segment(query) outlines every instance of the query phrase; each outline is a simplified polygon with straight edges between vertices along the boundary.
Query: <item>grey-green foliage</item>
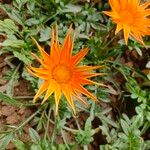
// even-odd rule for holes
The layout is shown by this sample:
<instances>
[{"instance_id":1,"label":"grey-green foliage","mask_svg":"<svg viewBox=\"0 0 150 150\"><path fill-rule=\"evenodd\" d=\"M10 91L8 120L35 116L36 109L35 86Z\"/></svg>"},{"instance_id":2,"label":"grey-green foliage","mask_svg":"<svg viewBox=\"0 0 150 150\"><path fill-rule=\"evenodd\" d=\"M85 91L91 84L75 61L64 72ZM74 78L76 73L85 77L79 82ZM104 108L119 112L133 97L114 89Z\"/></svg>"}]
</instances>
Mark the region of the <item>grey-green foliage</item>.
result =
<instances>
[{"instance_id":1,"label":"grey-green foliage","mask_svg":"<svg viewBox=\"0 0 150 150\"><path fill-rule=\"evenodd\" d=\"M140 129L140 128L143 124L143 120L138 115L133 117L130 120L127 115L123 114L121 119L119 120L120 124L120 128L116 129L112 129L110 130L107 125L103 126L100 126L101 129L103 134L106 135L106 138L108 142L108 144L100 146L100 150L148 150L150 147L149 142L150 144L150 141L144 141L144 139L142 137L142 133Z\"/></svg>"},{"instance_id":2,"label":"grey-green foliage","mask_svg":"<svg viewBox=\"0 0 150 150\"><path fill-rule=\"evenodd\" d=\"M141 88L135 79L130 77L128 80L127 84L126 82L126 87L129 92L131 93L131 97L133 100L137 100L137 101L139 104L135 109L138 115L143 116L144 118L144 122L147 123L147 121L150 122L150 92L149 87L144 89ZM149 82L148 79L147 82Z\"/></svg>"},{"instance_id":3,"label":"grey-green foliage","mask_svg":"<svg viewBox=\"0 0 150 150\"><path fill-rule=\"evenodd\" d=\"M16 57L25 64L30 65L33 59L31 55L31 51L38 51L34 47L32 42L31 37L37 38L40 42L44 42L49 44L50 34L50 26L55 24L55 23L59 24L59 30L60 36L64 38L64 34L71 24L74 23L75 28L77 37L82 40L75 45L79 50L83 45L82 39L87 41L90 37L91 28L95 30L101 29L101 23L103 20L102 14L95 9L97 8L92 7L87 3L84 5L79 5L76 1L72 2L68 0L58 1L60 0L51 0L47 1L35 0L13 0L12 5L6 4L0 4L0 8L2 8L9 18L0 21L0 34L8 36L2 44L4 51L11 51L15 57Z\"/></svg>"},{"instance_id":4,"label":"grey-green foliage","mask_svg":"<svg viewBox=\"0 0 150 150\"><path fill-rule=\"evenodd\" d=\"M110 129L108 125L108 123L103 123L100 127L102 131L103 134L107 136L106 137L108 144L100 146L100 150L149 150L150 146L150 141L144 141L143 135L147 130L150 126L150 122L149 117L150 119L150 112L149 114L150 108L149 102L150 100L150 94L149 90L146 89L148 88L142 89L134 78L130 77L129 77L127 81L126 86L127 90L131 93L131 98L134 99L132 100L137 102L137 106L135 108L137 114L136 114L131 118L130 119L127 115L123 114L121 119L117 120L120 124L119 128L114 128Z\"/></svg>"},{"instance_id":5,"label":"grey-green foliage","mask_svg":"<svg viewBox=\"0 0 150 150\"><path fill-rule=\"evenodd\" d=\"M32 62L31 51L37 53L37 49L33 44L31 38L32 37L45 44L49 44L51 27L57 22L59 30L59 38L61 43L63 41L66 31L72 22L76 30L76 37L75 50L78 50L86 45L90 48L90 55L86 56L85 62L93 64L99 64L99 60L103 60L117 57L117 59L111 63L110 70L108 71L110 78L106 79L108 81L112 80L113 76L111 76L112 72L111 67L116 69L114 75L115 77L117 71L124 75L125 80L131 74L131 70L123 64L119 63L116 60L120 58L125 49L124 43L119 45L117 43L114 47L115 41L108 43L111 38L108 34L113 25L108 19L106 25L101 24L104 20L102 13L89 3L85 3L81 5L77 1L63 0L13 0L12 5L4 4L0 4L0 8L2 8L8 16L9 19L0 20L0 34L7 37L3 43L0 43L3 47L3 51L8 51L12 53L14 57L18 58L22 62L27 65ZM103 112L99 106L93 110L94 117L96 116L101 121L102 125L99 127L106 138L107 144L99 146L101 150L148 150L150 145L149 141L145 141L142 137L149 127L150 115L150 93L147 87L145 89L141 88L137 82L132 78L128 78L126 85L126 89L131 95L132 100L138 104L135 109L137 114L135 114L132 118L128 118L126 115L122 115L121 119L115 120L109 114L112 109L107 108ZM50 140L43 140L40 136L34 129L30 129L29 132L31 140L29 143L24 143L18 139L14 139L13 142L18 150L65 150L68 148L73 149L69 143L67 148L65 144L60 144L58 145ZM84 147L92 142L95 131L92 127L93 118L89 117L86 121L84 128L77 131L75 137L77 143ZM66 105L65 100L61 100L65 103L60 104L60 110L59 108L60 117L57 123L56 128L57 132L60 133L67 123L66 120L72 116ZM97 91L98 98L101 98L105 103L111 101L109 93L106 89L99 88ZM9 142L14 138L11 134L9 134L0 139L0 149L4 149ZM24 68L22 75L22 77L30 81L35 89L37 88L37 80L29 75ZM21 106L18 102L4 94L0 92L0 97L4 99L7 103ZM134 47L141 56L141 52L138 47L139 45L133 43L129 48ZM42 129L45 118L42 120L37 117L37 122L40 122L39 129ZM11 81L11 75L16 72L12 71L8 76ZM6 93L10 94L12 90L8 88ZM19 74L17 72L13 79L18 78ZM54 100L50 100L51 107L53 106ZM12 81L9 85L13 85Z\"/></svg>"},{"instance_id":6,"label":"grey-green foliage","mask_svg":"<svg viewBox=\"0 0 150 150\"><path fill-rule=\"evenodd\" d=\"M32 16L34 8L35 2L34 0L32 1L33 3L31 4L31 1L21 1L15 0L17 1L13 1L12 5L2 4L1 3L0 8L2 8L9 17L9 19L5 19L0 21L0 34L4 35L7 37L1 45L2 45L4 50L7 51L11 51L15 57L16 57L25 64L31 64L32 60L31 54L31 50L33 49L32 43L31 36L36 35L38 32L38 30L34 30L38 28L39 27L34 27L38 24L32 21L35 19L30 20L30 24L25 22L29 22L26 18L28 14L31 18L34 16ZM31 25L31 22L34 28L30 28L29 30L29 25ZM25 5L27 6L26 13L25 12ZM42 18L41 16L40 19ZM39 24L40 25L41 21Z\"/></svg>"},{"instance_id":7,"label":"grey-green foliage","mask_svg":"<svg viewBox=\"0 0 150 150\"><path fill-rule=\"evenodd\" d=\"M29 50L26 49L28 49L27 46L28 48L28 43L26 43L24 38L23 37L21 32L20 32L18 27L16 26L14 21L10 19L6 19L2 21L0 21L0 34L5 34L7 36L6 41L5 39L3 43L1 43L1 47L2 45L4 50L11 51L14 55L16 57L20 60L26 64L30 64L32 59L30 53L29 55Z\"/></svg>"},{"instance_id":8,"label":"grey-green foliage","mask_svg":"<svg viewBox=\"0 0 150 150\"><path fill-rule=\"evenodd\" d=\"M9 134L1 135L0 136L0 148L1 150L5 150L6 147L9 143L14 137L14 134L12 133L7 133Z\"/></svg>"},{"instance_id":9,"label":"grey-green foliage","mask_svg":"<svg viewBox=\"0 0 150 150\"><path fill-rule=\"evenodd\" d=\"M7 87L6 90L6 94L9 96L13 96L14 92L14 88L16 83L18 82L19 76L19 72L18 71L20 67L20 65L16 66L18 67L11 69L13 70L8 70L10 71L6 72L5 78L8 79Z\"/></svg>"},{"instance_id":10,"label":"grey-green foliage","mask_svg":"<svg viewBox=\"0 0 150 150\"><path fill-rule=\"evenodd\" d=\"M135 79L130 77L128 80L127 84L126 82L126 86L127 90L131 93L131 98L133 99L137 99L139 103L147 103L148 104L150 100L150 91L148 90L142 90L141 87L140 87Z\"/></svg>"},{"instance_id":11,"label":"grey-green foliage","mask_svg":"<svg viewBox=\"0 0 150 150\"><path fill-rule=\"evenodd\" d=\"M95 134L95 130L93 129L92 128L92 123L91 125L92 121L92 119L90 116L86 121L85 125L84 130L79 130L79 131L76 136L75 138L78 144L82 145L81 146L90 144L93 140L93 137L91 137Z\"/></svg>"},{"instance_id":12,"label":"grey-green foliage","mask_svg":"<svg viewBox=\"0 0 150 150\"><path fill-rule=\"evenodd\" d=\"M34 129L30 128L29 131L29 133L31 141L27 143L23 143L23 142L17 139L14 139L13 142L15 146L17 149L18 150L68 150L68 148L63 144L58 144L58 145L54 143L52 145L51 140L46 140L41 138L40 136ZM71 147L70 148L71 150Z\"/></svg>"},{"instance_id":13,"label":"grey-green foliage","mask_svg":"<svg viewBox=\"0 0 150 150\"><path fill-rule=\"evenodd\" d=\"M13 142L15 146L17 149L18 150L27 150L27 146L21 141L17 139L14 139Z\"/></svg>"}]
</instances>

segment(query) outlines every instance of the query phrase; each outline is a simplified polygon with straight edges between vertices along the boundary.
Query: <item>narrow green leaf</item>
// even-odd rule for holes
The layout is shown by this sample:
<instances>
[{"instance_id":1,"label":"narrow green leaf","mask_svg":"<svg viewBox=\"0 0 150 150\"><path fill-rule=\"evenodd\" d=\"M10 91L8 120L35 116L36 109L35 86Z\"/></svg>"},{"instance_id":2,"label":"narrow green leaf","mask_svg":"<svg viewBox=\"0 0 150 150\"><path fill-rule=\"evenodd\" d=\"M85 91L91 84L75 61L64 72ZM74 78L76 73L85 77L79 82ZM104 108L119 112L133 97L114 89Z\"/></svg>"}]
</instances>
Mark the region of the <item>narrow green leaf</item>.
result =
<instances>
[{"instance_id":1,"label":"narrow green leaf","mask_svg":"<svg viewBox=\"0 0 150 150\"><path fill-rule=\"evenodd\" d=\"M0 150L4 150L9 143L13 138L13 133L10 133L8 134L1 139L0 142Z\"/></svg>"},{"instance_id":2,"label":"narrow green leaf","mask_svg":"<svg viewBox=\"0 0 150 150\"><path fill-rule=\"evenodd\" d=\"M17 79L19 78L18 74L18 70L20 67L20 63L14 70L12 74L11 78L8 83L7 85L6 94L11 97L12 97L14 93L13 92L14 88L14 84Z\"/></svg>"},{"instance_id":3,"label":"narrow green leaf","mask_svg":"<svg viewBox=\"0 0 150 150\"><path fill-rule=\"evenodd\" d=\"M1 92L0 93L0 100L1 100L7 103L8 104L18 107L22 106L23 104L20 102L19 102L16 100L12 98Z\"/></svg>"},{"instance_id":4,"label":"narrow green leaf","mask_svg":"<svg viewBox=\"0 0 150 150\"><path fill-rule=\"evenodd\" d=\"M22 23L22 19L19 13L20 12L15 11L17 10L13 10L11 11L13 12L9 13L8 14L11 19L15 21L20 25L24 26L23 21Z\"/></svg>"},{"instance_id":5,"label":"narrow green leaf","mask_svg":"<svg viewBox=\"0 0 150 150\"><path fill-rule=\"evenodd\" d=\"M21 48L25 46L25 44L23 40L11 39L7 39L0 45L4 46L8 46L16 48Z\"/></svg>"},{"instance_id":6,"label":"narrow green leaf","mask_svg":"<svg viewBox=\"0 0 150 150\"><path fill-rule=\"evenodd\" d=\"M25 144L21 141L17 139L13 140L14 145L16 146L17 150L26 150L26 148Z\"/></svg>"},{"instance_id":7,"label":"narrow green leaf","mask_svg":"<svg viewBox=\"0 0 150 150\"><path fill-rule=\"evenodd\" d=\"M36 131L34 129L30 128L29 130L29 134L33 142L38 143L39 140L40 142L40 137Z\"/></svg>"},{"instance_id":8,"label":"narrow green leaf","mask_svg":"<svg viewBox=\"0 0 150 150\"><path fill-rule=\"evenodd\" d=\"M5 19L4 21L0 21L0 31L6 32L8 34L12 34L18 31L18 29L14 22L10 19Z\"/></svg>"},{"instance_id":9,"label":"narrow green leaf","mask_svg":"<svg viewBox=\"0 0 150 150\"><path fill-rule=\"evenodd\" d=\"M31 56L30 58L29 54L27 54L23 51L21 52L17 51L13 51L14 56L18 58L19 60L23 62L27 65L31 64Z\"/></svg>"},{"instance_id":10,"label":"narrow green leaf","mask_svg":"<svg viewBox=\"0 0 150 150\"><path fill-rule=\"evenodd\" d=\"M122 119L120 120L121 126L123 130L126 135L129 135L129 131L130 127L128 123L127 125L127 122Z\"/></svg>"}]
</instances>

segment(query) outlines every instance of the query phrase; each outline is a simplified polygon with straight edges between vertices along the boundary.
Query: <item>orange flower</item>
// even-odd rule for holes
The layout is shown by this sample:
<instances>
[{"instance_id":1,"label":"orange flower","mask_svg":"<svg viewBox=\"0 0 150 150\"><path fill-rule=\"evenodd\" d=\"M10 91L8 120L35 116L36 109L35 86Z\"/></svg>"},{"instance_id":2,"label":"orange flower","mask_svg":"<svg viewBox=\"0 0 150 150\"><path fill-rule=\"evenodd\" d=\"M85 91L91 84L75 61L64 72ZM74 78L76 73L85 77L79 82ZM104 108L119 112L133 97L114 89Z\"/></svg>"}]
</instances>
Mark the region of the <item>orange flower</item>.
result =
<instances>
[{"instance_id":1,"label":"orange flower","mask_svg":"<svg viewBox=\"0 0 150 150\"><path fill-rule=\"evenodd\" d=\"M114 33L118 33L118 32L123 29L125 42L127 44L129 36L130 35L132 36L138 41L144 45L144 43L142 37L146 35L150 35L150 17L149 19L150 13L150 9L148 9L148 7L150 4L150 0L142 4L140 4L140 0L109 0L110 5L112 9L112 11L111 12L105 11L103 12L107 15L110 16L117 25L116 32Z\"/></svg>"},{"instance_id":2,"label":"orange flower","mask_svg":"<svg viewBox=\"0 0 150 150\"><path fill-rule=\"evenodd\" d=\"M51 46L51 50L50 55L46 53L42 47L34 40L42 56L42 60L34 54L32 54L36 59L42 66L41 68L27 67L28 71L33 75L42 79L43 79L43 82L36 94L32 102L36 102L36 99L45 92L45 96L42 102L43 104L54 92L54 96L56 105L56 115L58 111L58 107L61 97L63 93L65 97L73 111L75 114L75 109L74 105L73 98L75 98L79 100L85 104L88 104L83 99L81 95L82 94L94 100L95 101L97 101L97 98L91 94L88 90L87 90L82 86L84 85L99 84L88 79L99 75L102 75L102 73L92 73L91 71L94 69L100 68L100 66L79 66L80 61L84 58L88 51L87 47L83 49L75 55L72 56L72 52L74 44L74 34L72 38L71 37L71 28L70 28L67 34L63 44L62 46L59 45L57 29L56 30L52 29Z\"/></svg>"}]
</instances>

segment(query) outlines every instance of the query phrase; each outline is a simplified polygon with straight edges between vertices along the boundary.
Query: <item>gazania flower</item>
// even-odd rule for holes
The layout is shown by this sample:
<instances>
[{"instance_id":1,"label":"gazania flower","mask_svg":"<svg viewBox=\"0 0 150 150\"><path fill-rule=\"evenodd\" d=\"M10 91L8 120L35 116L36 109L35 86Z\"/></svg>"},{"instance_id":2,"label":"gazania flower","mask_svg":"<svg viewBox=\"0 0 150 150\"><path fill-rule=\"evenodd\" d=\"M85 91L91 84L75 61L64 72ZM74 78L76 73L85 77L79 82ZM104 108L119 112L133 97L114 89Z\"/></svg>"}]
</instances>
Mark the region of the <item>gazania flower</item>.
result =
<instances>
[{"instance_id":1,"label":"gazania flower","mask_svg":"<svg viewBox=\"0 0 150 150\"><path fill-rule=\"evenodd\" d=\"M42 58L41 60L37 55L33 54L32 54L36 59L42 66L41 68L29 67L28 66L28 71L33 75L42 79L43 79L43 82L39 88L39 89L34 97L33 102L36 102L37 98L43 94L44 92L45 94L44 98L42 102L43 104L54 92L54 96L56 105L56 115L58 111L58 106L62 95L63 93L67 101L74 112L75 114L75 109L73 99L75 98L84 103L84 104L88 104L82 99L82 94L94 100L95 102L98 99L82 86L84 85L99 84L88 79L99 75L102 75L102 73L92 73L91 71L100 67L101 66L79 66L80 61L84 58L88 51L87 47L83 49L75 55L72 56L72 52L74 44L74 34L72 38L71 35L71 28L70 28L67 34L63 44L61 47L58 40L58 35L57 30L52 29L50 54L47 54L41 46L34 40L41 54Z\"/></svg>"},{"instance_id":2,"label":"gazania flower","mask_svg":"<svg viewBox=\"0 0 150 150\"><path fill-rule=\"evenodd\" d=\"M150 10L148 7L150 4L150 0L149 0L141 5L140 0L109 0L109 1L112 11L104 11L105 14L111 17L112 17L113 21L117 24L116 32L114 33L118 33L118 32L123 29L125 42L127 44L129 36L130 35L133 37L138 41L144 45L144 43L142 37L146 35L150 35L150 17L149 19L150 14Z\"/></svg>"}]
</instances>

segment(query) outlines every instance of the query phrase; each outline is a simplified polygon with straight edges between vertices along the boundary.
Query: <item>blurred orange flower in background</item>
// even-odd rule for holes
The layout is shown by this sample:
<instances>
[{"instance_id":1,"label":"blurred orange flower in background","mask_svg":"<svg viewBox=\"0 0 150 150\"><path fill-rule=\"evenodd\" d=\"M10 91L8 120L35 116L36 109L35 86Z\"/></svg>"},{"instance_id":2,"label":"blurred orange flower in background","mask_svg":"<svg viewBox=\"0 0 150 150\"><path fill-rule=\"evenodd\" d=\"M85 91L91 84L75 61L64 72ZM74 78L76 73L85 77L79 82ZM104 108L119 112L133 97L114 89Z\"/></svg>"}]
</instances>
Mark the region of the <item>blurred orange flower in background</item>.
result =
<instances>
[{"instance_id":1,"label":"blurred orange flower in background","mask_svg":"<svg viewBox=\"0 0 150 150\"><path fill-rule=\"evenodd\" d=\"M150 0L142 4L141 4L140 0L109 0L109 4L110 4L112 10L110 11L104 11L105 14L111 17L112 17L113 23L114 21L117 25L115 33L117 34L119 31L123 29L125 42L127 44L129 36L130 35L136 39L136 40L144 45L145 45L143 41L142 37L146 35L150 35L150 17L149 19L150 13L150 9L148 8L150 5Z\"/></svg>"}]
</instances>

